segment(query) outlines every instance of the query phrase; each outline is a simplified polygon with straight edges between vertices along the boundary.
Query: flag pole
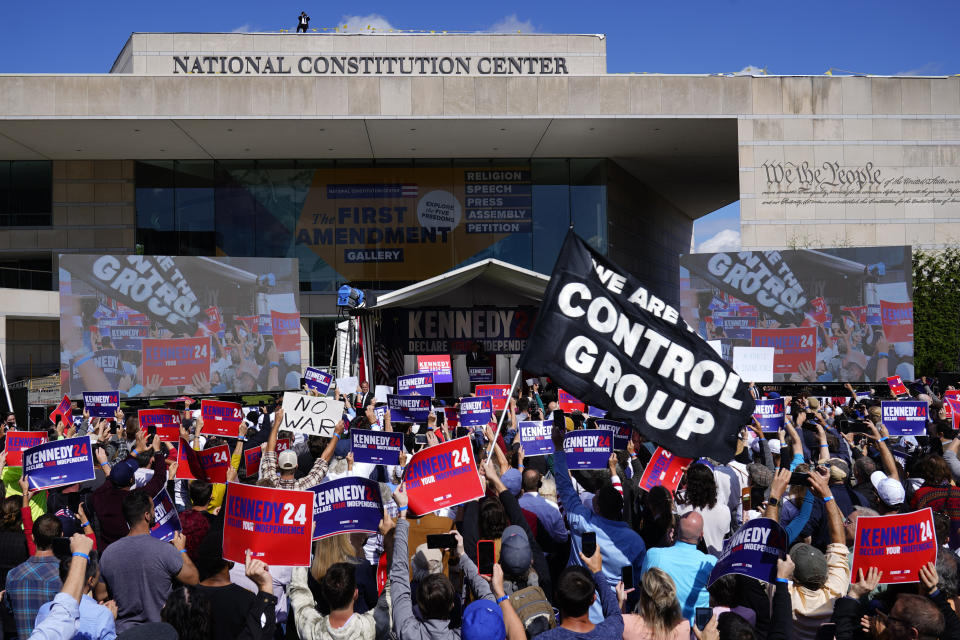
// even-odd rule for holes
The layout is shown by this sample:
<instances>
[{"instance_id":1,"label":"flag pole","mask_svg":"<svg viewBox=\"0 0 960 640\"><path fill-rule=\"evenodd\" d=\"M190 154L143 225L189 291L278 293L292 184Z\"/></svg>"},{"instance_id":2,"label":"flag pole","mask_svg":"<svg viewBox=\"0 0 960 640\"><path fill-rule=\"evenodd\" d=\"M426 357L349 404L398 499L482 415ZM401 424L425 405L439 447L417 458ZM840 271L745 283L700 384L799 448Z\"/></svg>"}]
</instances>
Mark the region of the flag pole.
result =
<instances>
[{"instance_id":1,"label":"flag pole","mask_svg":"<svg viewBox=\"0 0 960 640\"><path fill-rule=\"evenodd\" d=\"M501 414L497 429L493 437L493 442L486 459L489 463L493 452L493 446L496 446L496 441L502 427L504 419L510 408L510 399L511 399L515 388L521 374L521 370L518 369L511 385L504 409Z\"/></svg>"}]
</instances>

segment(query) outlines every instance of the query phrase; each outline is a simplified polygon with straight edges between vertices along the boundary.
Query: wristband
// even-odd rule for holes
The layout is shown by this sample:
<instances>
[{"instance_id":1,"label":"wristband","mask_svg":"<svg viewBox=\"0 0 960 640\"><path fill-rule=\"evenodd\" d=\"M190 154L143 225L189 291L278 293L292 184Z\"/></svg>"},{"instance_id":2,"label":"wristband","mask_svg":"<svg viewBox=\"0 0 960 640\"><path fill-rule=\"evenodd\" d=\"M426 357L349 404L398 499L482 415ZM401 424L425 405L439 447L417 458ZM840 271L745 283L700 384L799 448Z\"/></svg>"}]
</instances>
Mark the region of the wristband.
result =
<instances>
[{"instance_id":1,"label":"wristband","mask_svg":"<svg viewBox=\"0 0 960 640\"><path fill-rule=\"evenodd\" d=\"M281 363L273 361L269 363L269 367L278 367L279 369L280 364Z\"/></svg>"},{"instance_id":2,"label":"wristband","mask_svg":"<svg viewBox=\"0 0 960 640\"><path fill-rule=\"evenodd\" d=\"M502 603L505 600L509 599L509 597L508 595L504 595L498 598L497 597L496 604L500 605L498 604Z\"/></svg>"},{"instance_id":3,"label":"wristband","mask_svg":"<svg viewBox=\"0 0 960 640\"><path fill-rule=\"evenodd\" d=\"M109 464L106 462L100 463L99 467L105 467L109 468Z\"/></svg>"},{"instance_id":4,"label":"wristband","mask_svg":"<svg viewBox=\"0 0 960 640\"><path fill-rule=\"evenodd\" d=\"M180 553L183 554L189 552L185 549L183 549L179 550Z\"/></svg>"},{"instance_id":5,"label":"wristband","mask_svg":"<svg viewBox=\"0 0 960 640\"><path fill-rule=\"evenodd\" d=\"M408 509L408 506L401 506L403 507L398 507L398 512L402 512Z\"/></svg>"},{"instance_id":6,"label":"wristband","mask_svg":"<svg viewBox=\"0 0 960 640\"><path fill-rule=\"evenodd\" d=\"M73 551L72 556L79 557L81 557L89 561L90 559L89 555L85 553L79 552L74 552Z\"/></svg>"},{"instance_id":7,"label":"wristband","mask_svg":"<svg viewBox=\"0 0 960 640\"><path fill-rule=\"evenodd\" d=\"M831 495L829 495L823 498L824 504L825 504L830 501L834 500L834 497Z\"/></svg>"},{"instance_id":8,"label":"wristband","mask_svg":"<svg viewBox=\"0 0 960 640\"><path fill-rule=\"evenodd\" d=\"M790 583L789 582L789 580L785 578L780 577L776 577L776 582L786 584Z\"/></svg>"},{"instance_id":9,"label":"wristband","mask_svg":"<svg viewBox=\"0 0 960 640\"><path fill-rule=\"evenodd\" d=\"M524 469L524 465L520 464L518 464L518 469L519 471L523 471Z\"/></svg>"},{"instance_id":10,"label":"wristband","mask_svg":"<svg viewBox=\"0 0 960 640\"><path fill-rule=\"evenodd\" d=\"M337 439L339 441L341 438L340 434L334 432L333 437Z\"/></svg>"},{"instance_id":11,"label":"wristband","mask_svg":"<svg viewBox=\"0 0 960 640\"><path fill-rule=\"evenodd\" d=\"M885 352L879 352L877 355L878 358L889 358L889 354Z\"/></svg>"},{"instance_id":12,"label":"wristband","mask_svg":"<svg viewBox=\"0 0 960 640\"><path fill-rule=\"evenodd\" d=\"M935 597L939 595L941 590L937 587L938 588L934 588L934 590L928 593L929 597Z\"/></svg>"},{"instance_id":13,"label":"wristband","mask_svg":"<svg viewBox=\"0 0 960 640\"><path fill-rule=\"evenodd\" d=\"M886 436L884 436L879 439L879 442L884 442L888 440L888 437Z\"/></svg>"},{"instance_id":14,"label":"wristband","mask_svg":"<svg viewBox=\"0 0 960 640\"><path fill-rule=\"evenodd\" d=\"M818 446L823 447L829 447L829 445L827 444L821 444Z\"/></svg>"},{"instance_id":15,"label":"wristband","mask_svg":"<svg viewBox=\"0 0 960 640\"><path fill-rule=\"evenodd\" d=\"M90 525L89 521L88 521L81 524L81 528L85 528L89 526L91 526Z\"/></svg>"}]
</instances>

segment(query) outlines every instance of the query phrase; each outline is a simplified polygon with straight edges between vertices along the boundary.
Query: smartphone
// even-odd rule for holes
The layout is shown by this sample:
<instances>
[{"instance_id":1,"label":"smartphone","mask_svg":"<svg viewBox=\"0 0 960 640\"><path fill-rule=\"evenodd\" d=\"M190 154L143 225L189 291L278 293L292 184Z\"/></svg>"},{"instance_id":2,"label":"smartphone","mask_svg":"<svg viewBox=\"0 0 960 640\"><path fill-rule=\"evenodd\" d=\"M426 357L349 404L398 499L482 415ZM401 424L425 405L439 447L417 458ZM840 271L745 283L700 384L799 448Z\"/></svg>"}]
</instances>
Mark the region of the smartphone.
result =
<instances>
[{"instance_id":1,"label":"smartphone","mask_svg":"<svg viewBox=\"0 0 960 640\"><path fill-rule=\"evenodd\" d=\"M478 573L481 575L492 576L493 572L494 558L494 541L490 540L479 540L477 544Z\"/></svg>"},{"instance_id":2,"label":"smartphone","mask_svg":"<svg viewBox=\"0 0 960 640\"><path fill-rule=\"evenodd\" d=\"M697 628L702 631L709 622L713 615L712 607L697 607L695 610L695 623Z\"/></svg>"},{"instance_id":3,"label":"smartphone","mask_svg":"<svg viewBox=\"0 0 960 640\"><path fill-rule=\"evenodd\" d=\"M597 548L596 545L596 532L589 531L582 534L582 552L585 557L590 557L595 554Z\"/></svg>"},{"instance_id":4,"label":"smartphone","mask_svg":"<svg viewBox=\"0 0 960 640\"><path fill-rule=\"evenodd\" d=\"M62 494L67 497L68 508L72 513L77 514L82 500L82 498L80 494L76 492L72 493Z\"/></svg>"},{"instance_id":5,"label":"smartphone","mask_svg":"<svg viewBox=\"0 0 960 640\"><path fill-rule=\"evenodd\" d=\"M52 550L55 556L62 558L71 556L70 539L65 537L58 537L53 539Z\"/></svg>"},{"instance_id":6,"label":"smartphone","mask_svg":"<svg viewBox=\"0 0 960 640\"><path fill-rule=\"evenodd\" d=\"M465 437L469 435L469 429L466 427L456 427L456 438Z\"/></svg>"},{"instance_id":7,"label":"smartphone","mask_svg":"<svg viewBox=\"0 0 960 640\"><path fill-rule=\"evenodd\" d=\"M418 447L425 447L427 444L427 438L426 434L416 434L414 438L415 440L415 445Z\"/></svg>"},{"instance_id":8,"label":"smartphone","mask_svg":"<svg viewBox=\"0 0 960 640\"><path fill-rule=\"evenodd\" d=\"M456 537L452 534L428 534L426 537L427 545L429 549L448 549L455 548L457 545Z\"/></svg>"},{"instance_id":9,"label":"smartphone","mask_svg":"<svg viewBox=\"0 0 960 640\"><path fill-rule=\"evenodd\" d=\"M808 481L809 479L809 473L797 472L792 472L789 484L794 486L798 486L809 487L810 485Z\"/></svg>"},{"instance_id":10,"label":"smartphone","mask_svg":"<svg viewBox=\"0 0 960 640\"><path fill-rule=\"evenodd\" d=\"M621 580L623 583L626 590L634 589L633 566L628 564L629 565L624 565L621 569Z\"/></svg>"}]
</instances>

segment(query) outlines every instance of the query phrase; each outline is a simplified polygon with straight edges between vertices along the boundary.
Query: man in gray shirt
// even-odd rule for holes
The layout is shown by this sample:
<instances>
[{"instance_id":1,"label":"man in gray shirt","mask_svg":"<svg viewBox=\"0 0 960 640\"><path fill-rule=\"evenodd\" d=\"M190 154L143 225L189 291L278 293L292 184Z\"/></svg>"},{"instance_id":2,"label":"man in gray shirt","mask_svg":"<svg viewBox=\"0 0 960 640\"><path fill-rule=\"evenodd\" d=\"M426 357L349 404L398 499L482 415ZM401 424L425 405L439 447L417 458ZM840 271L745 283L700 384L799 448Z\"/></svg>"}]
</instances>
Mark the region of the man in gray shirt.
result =
<instances>
[{"instance_id":1,"label":"man in gray shirt","mask_svg":"<svg viewBox=\"0 0 960 640\"><path fill-rule=\"evenodd\" d=\"M102 576L118 608L116 628L118 634L139 624L161 621L160 613L172 589L174 577L182 584L195 585L198 581L198 571L185 551L186 536L178 532L171 544L152 537L150 531L155 521L153 501L144 491L133 491L124 497L122 506L125 519L131 528L128 535L113 543L104 551L101 562Z\"/></svg>"}]
</instances>

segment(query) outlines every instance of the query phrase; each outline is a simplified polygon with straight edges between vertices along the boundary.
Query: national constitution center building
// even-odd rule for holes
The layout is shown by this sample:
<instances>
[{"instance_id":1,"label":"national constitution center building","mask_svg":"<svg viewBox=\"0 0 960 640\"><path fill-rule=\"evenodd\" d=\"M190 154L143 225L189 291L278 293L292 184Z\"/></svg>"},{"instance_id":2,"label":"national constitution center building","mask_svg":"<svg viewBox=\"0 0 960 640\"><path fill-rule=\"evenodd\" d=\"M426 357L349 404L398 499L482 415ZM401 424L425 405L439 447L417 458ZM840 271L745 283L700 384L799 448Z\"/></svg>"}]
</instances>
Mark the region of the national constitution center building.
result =
<instances>
[{"instance_id":1,"label":"national constitution center building","mask_svg":"<svg viewBox=\"0 0 960 640\"><path fill-rule=\"evenodd\" d=\"M676 293L679 255L690 250L693 221L739 199L743 248L895 245L940 246L960 241L960 78L607 74L606 41L603 35L184 33L135 33L124 44L112 67L85 74L0 74L0 281L3 297L0 347L11 378L48 373L59 368L57 273L60 253L298 257L305 360L325 365L336 311L334 291L343 283L383 295L490 258L514 266L523 277L549 273L568 227L668 298ZM430 306L472 308L496 300L496 278L467 293L460 289Z\"/></svg>"}]
</instances>

